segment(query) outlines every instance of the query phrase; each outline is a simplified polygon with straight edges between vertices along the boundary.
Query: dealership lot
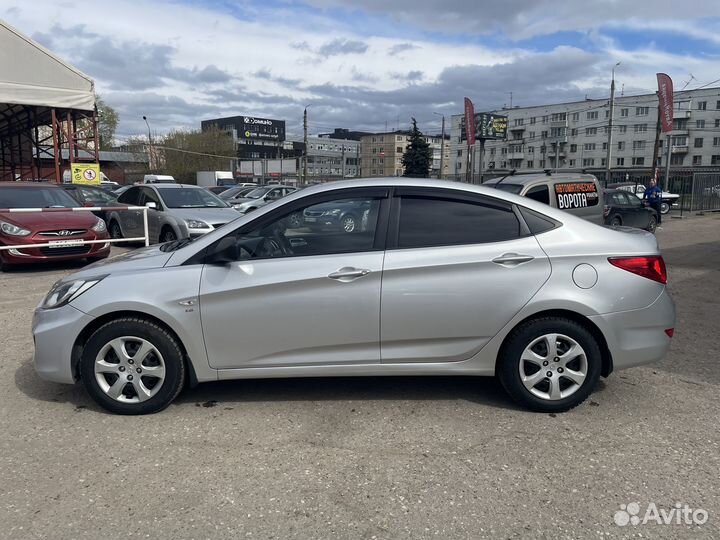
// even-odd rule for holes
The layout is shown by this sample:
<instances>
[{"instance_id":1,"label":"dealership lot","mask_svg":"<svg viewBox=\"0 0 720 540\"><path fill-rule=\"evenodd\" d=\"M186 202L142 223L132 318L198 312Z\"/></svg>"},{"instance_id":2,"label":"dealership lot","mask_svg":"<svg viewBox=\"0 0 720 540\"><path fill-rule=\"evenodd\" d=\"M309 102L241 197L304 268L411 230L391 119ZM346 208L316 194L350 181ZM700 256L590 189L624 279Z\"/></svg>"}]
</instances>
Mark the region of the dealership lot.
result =
<instances>
[{"instance_id":1,"label":"dealership lot","mask_svg":"<svg viewBox=\"0 0 720 540\"><path fill-rule=\"evenodd\" d=\"M519 410L492 379L446 378L327 379L248 381L207 384L186 392L165 413L144 417L117 417L101 411L81 389L38 380L31 367L32 341L29 330L32 310L53 282L79 266L68 265L0 273L0 344L0 433L0 538L313 538L317 537L364 538L667 537L710 538L720 536L720 496L715 486L720 468L718 334L720 311L720 215L682 220L667 219L658 235L669 269L670 286L679 312L672 352L658 365L615 373L578 409L562 415L540 415ZM617 526L612 518L621 505L632 502L668 509L678 502L708 511L709 521L702 526L662 525Z\"/></svg>"}]
</instances>

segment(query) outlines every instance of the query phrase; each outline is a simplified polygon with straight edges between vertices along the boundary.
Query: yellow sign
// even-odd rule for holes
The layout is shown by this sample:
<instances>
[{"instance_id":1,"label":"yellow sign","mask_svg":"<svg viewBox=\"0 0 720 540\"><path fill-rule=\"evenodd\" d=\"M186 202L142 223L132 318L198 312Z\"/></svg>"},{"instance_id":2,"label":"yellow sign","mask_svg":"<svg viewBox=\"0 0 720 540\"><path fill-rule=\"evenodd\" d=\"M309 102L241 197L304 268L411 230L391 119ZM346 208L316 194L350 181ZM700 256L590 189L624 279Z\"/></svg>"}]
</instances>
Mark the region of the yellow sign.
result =
<instances>
[{"instance_id":1,"label":"yellow sign","mask_svg":"<svg viewBox=\"0 0 720 540\"><path fill-rule=\"evenodd\" d=\"M100 165L95 163L89 164L71 163L71 175L72 183L77 184L85 184L100 185Z\"/></svg>"}]
</instances>

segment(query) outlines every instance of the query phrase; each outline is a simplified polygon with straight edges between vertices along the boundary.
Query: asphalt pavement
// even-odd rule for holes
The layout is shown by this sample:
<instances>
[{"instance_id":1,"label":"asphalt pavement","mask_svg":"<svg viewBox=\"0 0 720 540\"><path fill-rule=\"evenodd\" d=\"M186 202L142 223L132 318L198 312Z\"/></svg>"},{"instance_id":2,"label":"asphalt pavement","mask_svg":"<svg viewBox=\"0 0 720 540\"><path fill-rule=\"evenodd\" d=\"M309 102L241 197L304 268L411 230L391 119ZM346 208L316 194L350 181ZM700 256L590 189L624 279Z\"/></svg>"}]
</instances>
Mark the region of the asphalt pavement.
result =
<instances>
[{"instance_id":1,"label":"asphalt pavement","mask_svg":"<svg viewBox=\"0 0 720 540\"><path fill-rule=\"evenodd\" d=\"M720 215L683 220L668 219L658 235L669 269L670 287L678 308L678 323L671 353L657 365L617 372L602 382L588 401L568 414L536 414L517 409L493 378L382 378L277 380L210 383L182 393L176 403L160 414L142 417L113 416L97 408L81 388L40 381L32 369L31 312L54 281L78 265L16 270L0 276L0 539L255 538L271 539L638 538L720 538L720 461L718 337L720 314ZM652 505L668 514L676 503L707 512L705 524L620 523L644 516Z\"/></svg>"}]
</instances>

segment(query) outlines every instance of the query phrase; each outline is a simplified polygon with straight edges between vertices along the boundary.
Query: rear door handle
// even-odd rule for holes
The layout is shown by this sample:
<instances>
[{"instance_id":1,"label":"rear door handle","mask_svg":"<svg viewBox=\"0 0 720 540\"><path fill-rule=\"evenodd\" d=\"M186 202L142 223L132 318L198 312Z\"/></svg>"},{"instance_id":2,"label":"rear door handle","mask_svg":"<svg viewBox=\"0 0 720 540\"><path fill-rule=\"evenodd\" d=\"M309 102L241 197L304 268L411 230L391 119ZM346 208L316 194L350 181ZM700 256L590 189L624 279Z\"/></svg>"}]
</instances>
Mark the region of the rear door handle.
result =
<instances>
[{"instance_id":1,"label":"rear door handle","mask_svg":"<svg viewBox=\"0 0 720 540\"><path fill-rule=\"evenodd\" d=\"M529 255L525 255L514 253L506 253L492 260L492 262L498 264L506 266L513 267L533 260L535 258Z\"/></svg>"},{"instance_id":2,"label":"rear door handle","mask_svg":"<svg viewBox=\"0 0 720 540\"><path fill-rule=\"evenodd\" d=\"M352 267L344 267L328 275L329 278L343 282L348 282L365 276L369 274L371 270L365 269L360 269Z\"/></svg>"}]
</instances>

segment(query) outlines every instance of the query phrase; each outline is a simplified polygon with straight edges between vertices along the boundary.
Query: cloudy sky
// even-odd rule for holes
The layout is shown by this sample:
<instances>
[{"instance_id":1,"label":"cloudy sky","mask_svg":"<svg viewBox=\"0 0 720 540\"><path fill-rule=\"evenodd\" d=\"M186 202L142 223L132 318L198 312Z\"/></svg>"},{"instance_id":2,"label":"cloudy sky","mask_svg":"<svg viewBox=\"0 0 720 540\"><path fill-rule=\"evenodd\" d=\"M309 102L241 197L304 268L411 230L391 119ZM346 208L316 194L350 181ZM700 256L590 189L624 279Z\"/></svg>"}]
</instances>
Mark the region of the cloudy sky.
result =
<instances>
[{"instance_id":1,"label":"cloudy sky","mask_svg":"<svg viewBox=\"0 0 720 540\"><path fill-rule=\"evenodd\" d=\"M119 138L144 132L143 114L149 117L154 130L161 133L175 127L199 127L200 119L241 114L286 119L289 133L299 135L303 108L308 105L311 134L343 127L373 131L406 126L414 115L424 130L439 130L439 115L461 112L463 95L471 97L480 111L509 105L511 91L514 106L608 96L611 66L620 60L616 82L628 95L655 91L655 72L664 71L673 77L676 89L699 87L720 78L720 0L442 0L50 0L0 0L0 17L95 79L98 93L120 113Z\"/></svg>"}]
</instances>

